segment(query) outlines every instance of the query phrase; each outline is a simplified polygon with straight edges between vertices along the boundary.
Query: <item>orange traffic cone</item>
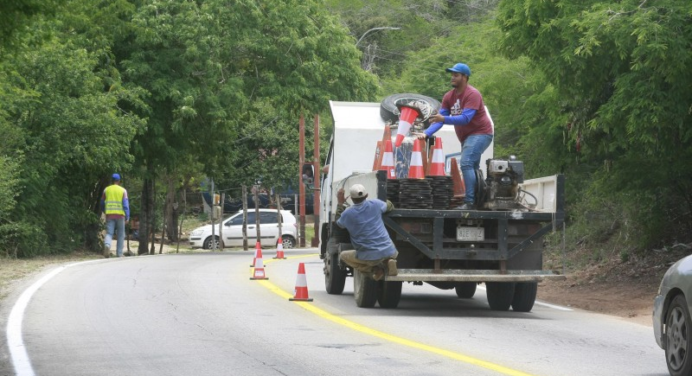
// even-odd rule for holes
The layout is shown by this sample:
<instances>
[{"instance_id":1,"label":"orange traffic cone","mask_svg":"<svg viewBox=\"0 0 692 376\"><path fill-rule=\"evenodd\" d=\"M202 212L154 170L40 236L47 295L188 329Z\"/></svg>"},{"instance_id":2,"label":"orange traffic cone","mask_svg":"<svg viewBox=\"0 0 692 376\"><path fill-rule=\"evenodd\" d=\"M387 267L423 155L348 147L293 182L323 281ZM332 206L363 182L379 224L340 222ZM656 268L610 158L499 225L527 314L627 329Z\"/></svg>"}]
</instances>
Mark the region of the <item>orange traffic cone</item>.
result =
<instances>
[{"instance_id":1,"label":"orange traffic cone","mask_svg":"<svg viewBox=\"0 0 692 376\"><path fill-rule=\"evenodd\" d=\"M460 172L457 162L456 158L452 158L451 163L451 173L453 184L453 190L454 196L465 196L465 185Z\"/></svg>"},{"instance_id":2,"label":"orange traffic cone","mask_svg":"<svg viewBox=\"0 0 692 376\"><path fill-rule=\"evenodd\" d=\"M286 259L286 257L284 255L283 247L283 243L281 238L279 238L277 242L277 251L276 256L272 259Z\"/></svg>"},{"instance_id":3,"label":"orange traffic cone","mask_svg":"<svg viewBox=\"0 0 692 376\"><path fill-rule=\"evenodd\" d=\"M255 267L256 263L256 259L258 254L258 251L261 251L261 245L259 241L257 241L256 244L255 251L252 263L250 266L251 267Z\"/></svg>"},{"instance_id":4,"label":"orange traffic cone","mask_svg":"<svg viewBox=\"0 0 692 376\"><path fill-rule=\"evenodd\" d=\"M408 133L411 127L415 120L419 115L419 110L412 107L405 106L401 106L400 109L401 113L399 119L399 126L398 126L396 142L395 146L400 147L403 140Z\"/></svg>"},{"instance_id":5,"label":"orange traffic cone","mask_svg":"<svg viewBox=\"0 0 692 376\"><path fill-rule=\"evenodd\" d=\"M289 298L290 301L313 301L313 299L309 298L306 278L305 271L304 263L299 263L299 264L295 290L294 294L294 298Z\"/></svg>"},{"instance_id":6,"label":"orange traffic cone","mask_svg":"<svg viewBox=\"0 0 692 376\"><path fill-rule=\"evenodd\" d=\"M424 179L424 170L422 161L421 148L419 142L414 142L413 151L411 155L410 164L408 174L408 179Z\"/></svg>"},{"instance_id":7,"label":"orange traffic cone","mask_svg":"<svg viewBox=\"0 0 692 376\"><path fill-rule=\"evenodd\" d=\"M442 146L442 141L441 137L436 137L435 142L434 149L432 155L430 163L430 170L428 176L445 176L444 166L445 164L444 156Z\"/></svg>"},{"instance_id":8,"label":"orange traffic cone","mask_svg":"<svg viewBox=\"0 0 692 376\"><path fill-rule=\"evenodd\" d=\"M384 153L381 164L380 169L381 170L387 171L387 179L395 179L396 177L394 165L394 159L391 140L386 140L385 142Z\"/></svg>"},{"instance_id":9,"label":"orange traffic cone","mask_svg":"<svg viewBox=\"0 0 692 376\"><path fill-rule=\"evenodd\" d=\"M253 272L253 276L249 279L254 280L269 280L266 276L263 264L262 253L261 249L258 249L257 254L257 256L255 264L256 264Z\"/></svg>"}]
</instances>

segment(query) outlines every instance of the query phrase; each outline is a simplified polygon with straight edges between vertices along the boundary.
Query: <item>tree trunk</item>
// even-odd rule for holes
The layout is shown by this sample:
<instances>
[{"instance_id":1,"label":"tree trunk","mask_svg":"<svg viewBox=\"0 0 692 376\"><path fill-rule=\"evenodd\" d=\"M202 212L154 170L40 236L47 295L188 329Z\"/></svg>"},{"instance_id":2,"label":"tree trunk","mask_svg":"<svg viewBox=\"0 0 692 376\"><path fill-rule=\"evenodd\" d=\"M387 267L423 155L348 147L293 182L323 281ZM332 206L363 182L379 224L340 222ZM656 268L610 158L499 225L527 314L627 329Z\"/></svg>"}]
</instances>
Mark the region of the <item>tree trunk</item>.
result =
<instances>
[{"instance_id":1,"label":"tree trunk","mask_svg":"<svg viewBox=\"0 0 692 376\"><path fill-rule=\"evenodd\" d=\"M168 205L168 201L164 199L163 216L162 226L161 241L159 250L159 254L162 254L162 251L166 235L166 224Z\"/></svg>"},{"instance_id":2,"label":"tree trunk","mask_svg":"<svg viewBox=\"0 0 692 376\"><path fill-rule=\"evenodd\" d=\"M151 242L149 254L154 255L155 253L155 224L156 226L155 217L156 191L155 188L155 180L151 178L151 191L150 195L149 206L147 209L150 215L150 222Z\"/></svg>"},{"instance_id":3,"label":"tree trunk","mask_svg":"<svg viewBox=\"0 0 692 376\"><path fill-rule=\"evenodd\" d=\"M102 223L100 220L102 212L100 202L104 190L107 185L107 181L105 180L97 184L91 194L91 210L99 220L98 222L88 225L85 230L85 247L90 250L100 253L103 253Z\"/></svg>"},{"instance_id":4,"label":"tree trunk","mask_svg":"<svg viewBox=\"0 0 692 376\"><path fill-rule=\"evenodd\" d=\"M243 243L243 250L246 251L248 250L247 227L247 189L245 185L242 185L242 194L243 216L243 223L242 227Z\"/></svg>"},{"instance_id":5,"label":"tree trunk","mask_svg":"<svg viewBox=\"0 0 692 376\"><path fill-rule=\"evenodd\" d=\"M137 254L141 255L144 254L148 254L148 246L149 236L151 229L151 213L149 209L152 194L152 187L153 183L151 179L145 178L143 181L141 199L140 219L139 242Z\"/></svg>"},{"instance_id":6,"label":"tree trunk","mask_svg":"<svg viewBox=\"0 0 692 376\"><path fill-rule=\"evenodd\" d=\"M223 235L223 221L224 217L223 214L223 210L225 203L225 193L221 191L220 196L220 209L221 207L220 214L218 227L218 231L220 242L219 241L220 249L222 252L224 248Z\"/></svg>"},{"instance_id":7,"label":"tree trunk","mask_svg":"<svg viewBox=\"0 0 692 376\"><path fill-rule=\"evenodd\" d=\"M178 196L180 191L176 189L175 179L169 177L167 184L166 201L165 206L168 210L166 211L165 222L166 234L168 239L173 242L178 242L178 218L179 214L178 209Z\"/></svg>"},{"instance_id":8,"label":"tree trunk","mask_svg":"<svg viewBox=\"0 0 692 376\"><path fill-rule=\"evenodd\" d=\"M255 185L254 188L255 213L256 237L256 241L261 243L260 219L259 204L259 186Z\"/></svg>"}]
</instances>

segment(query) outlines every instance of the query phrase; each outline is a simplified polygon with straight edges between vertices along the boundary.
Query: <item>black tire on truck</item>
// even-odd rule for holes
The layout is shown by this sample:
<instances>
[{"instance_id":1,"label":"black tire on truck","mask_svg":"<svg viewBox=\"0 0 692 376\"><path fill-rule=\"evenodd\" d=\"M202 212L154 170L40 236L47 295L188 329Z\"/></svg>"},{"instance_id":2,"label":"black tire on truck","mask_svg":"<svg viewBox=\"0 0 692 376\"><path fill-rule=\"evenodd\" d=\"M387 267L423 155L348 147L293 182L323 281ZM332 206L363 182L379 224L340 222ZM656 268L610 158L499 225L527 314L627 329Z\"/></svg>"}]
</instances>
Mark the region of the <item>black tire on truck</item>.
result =
<instances>
[{"instance_id":1,"label":"black tire on truck","mask_svg":"<svg viewBox=\"0 0 692 376\"><path fill-rule=\"evenodd\" d=\"M346 271L339 266L338 252L332 252L328 251L326 254L324 259L325 267L324 271L325 275L325 283L327 294L338 295L344 291L346 276Z\"/></svg>"},{"instance_id":2,"label":"black tire on truck","mask_svg":"<svg viewBox=\"0 0 692 376\"><path fill-rule=\"evenodd\" d=\"M459 298L466 299L472 299L475 294L477 286L477 282L458 282L455 287L456 293Z\"/></svg>"},{"instance_id":3,"label":"black tire on truck","mask_svg":"<svg viewBox=\"0 0 692 376\"><path fill-rule=\"evenodd\" d=\"M497 311L508 311L512 302L514 297L515 283L509 282L486 282L486 288L487 298L490 308Z\"/></svg>"},{"instance_id":4,"label":"black tire on truck","mask_svg":"<svg viewBox=\"0 0 692 376\"><path fill-rule=\"evenodd\" d=\"M402 289L402 282L398 281L386 282L388 281L379 281L377 296L377 300L381 308L397 308L400 301Z\"/></svg>"},{"instance_id":5,"label":"black tire on truck","mask_svg":"<svg viewBox=\"0 0 692 376\"><path fill-rule=\"evenodd\" d=\"M517 312L530 312L535 302L537 293L537 282L523 282L519 283L516 283L513 300L512 301L512 309Z\"/></svg>"},{"instance_id":6,"label":"black tire on truck","mask_svg":"<svg viewBox=\"0 0 692 376\"><path fill-rule=\"evenodd\" d=\"M423 120L427 125L427 121L430 116L439 112L441 106L440 102L433 98L417 94L407 93L403 93L399 94L393 94L383 99L380 106L380 113L381 117L385 122L398 123L400 112L398 106L405 104L416 103L416 106L422 110L422 116L417 120Z\"/></svg>"},{"instance_id":7,"label":"black tire on truck","mask_svg":"<svg viewBox=\"0 0 692 376\"><path fill-rule=\"evenodd\" d=\"M374 307L377 300L377 294L378 286L377 282L368 275L357 270L354 270L354 296L357 306L363 308L370 308Z\"/></svg>"}]
</instances>

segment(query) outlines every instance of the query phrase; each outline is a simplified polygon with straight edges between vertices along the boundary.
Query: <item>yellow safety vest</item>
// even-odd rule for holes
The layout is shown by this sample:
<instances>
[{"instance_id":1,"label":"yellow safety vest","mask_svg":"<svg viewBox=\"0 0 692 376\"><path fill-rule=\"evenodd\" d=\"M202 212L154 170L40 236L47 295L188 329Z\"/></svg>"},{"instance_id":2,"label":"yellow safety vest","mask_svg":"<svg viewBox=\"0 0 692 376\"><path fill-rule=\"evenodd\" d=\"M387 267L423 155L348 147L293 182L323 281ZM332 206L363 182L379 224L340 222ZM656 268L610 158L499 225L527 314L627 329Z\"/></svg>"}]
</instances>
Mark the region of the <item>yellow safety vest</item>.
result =
<instances>
[{"instance_id":1,"label":"yellow safety vest","mask_svg":"<svg viewBox=\"0 0 692 376\"><path fill-rule=\"evenodd\" d=\"M111 185L106 188L104 192L105 196L105 215L125 215L123 204L123 200L126 190L118 185Z\"/></svg>"}]
</instances>

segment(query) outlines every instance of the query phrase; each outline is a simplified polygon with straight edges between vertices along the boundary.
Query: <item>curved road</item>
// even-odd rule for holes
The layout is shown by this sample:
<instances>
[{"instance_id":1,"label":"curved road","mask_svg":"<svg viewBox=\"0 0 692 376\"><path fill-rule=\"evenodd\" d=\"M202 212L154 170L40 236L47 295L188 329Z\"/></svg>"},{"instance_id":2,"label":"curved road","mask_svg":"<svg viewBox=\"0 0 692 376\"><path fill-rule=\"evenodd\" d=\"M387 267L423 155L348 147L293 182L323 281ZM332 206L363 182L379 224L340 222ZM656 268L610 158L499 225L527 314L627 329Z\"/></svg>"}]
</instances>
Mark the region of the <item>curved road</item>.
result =
<instances>
[{"instance_id":1,"label":"curved road","mask_svg":"<svg viewBox=\"0 0 692 376\"><path fill-rule=\"evenodd\" d=\"M472 300L459 300L453 290L444 291L428 286L404 285L401 303L396 310L357 308L352 296L352 279L348 277L346 290L341 297L324 293L322 263L314 250L286 250L287 260L271 260L273 249L265 252L266 271L269 281L250 281L251 252L235 252L149 256L81 263L62 269L35 292L22 315L21 337L13 334L13 319L9 319L7 344L23 343L29 361L22 360L20 349L0 347L0 359L10 364L0 365L0 375L11 374L15 366L24 375L193 375L549 375L667 375L663 351L656 346L651 328L607 316L536 305L531 313L499 312L490 311L482 288ZM305 263L311 303L287 301L293 295L298 262Z\"/></svg>"}]
</instances>

